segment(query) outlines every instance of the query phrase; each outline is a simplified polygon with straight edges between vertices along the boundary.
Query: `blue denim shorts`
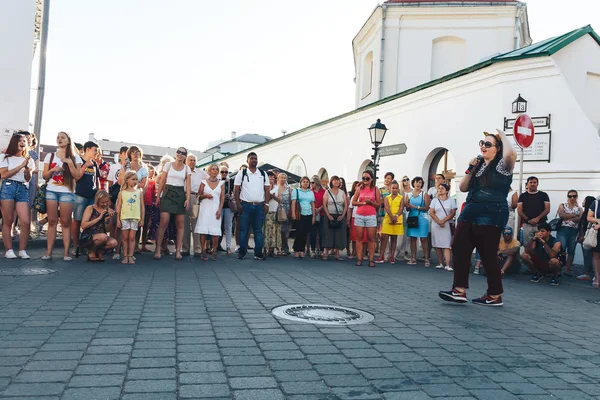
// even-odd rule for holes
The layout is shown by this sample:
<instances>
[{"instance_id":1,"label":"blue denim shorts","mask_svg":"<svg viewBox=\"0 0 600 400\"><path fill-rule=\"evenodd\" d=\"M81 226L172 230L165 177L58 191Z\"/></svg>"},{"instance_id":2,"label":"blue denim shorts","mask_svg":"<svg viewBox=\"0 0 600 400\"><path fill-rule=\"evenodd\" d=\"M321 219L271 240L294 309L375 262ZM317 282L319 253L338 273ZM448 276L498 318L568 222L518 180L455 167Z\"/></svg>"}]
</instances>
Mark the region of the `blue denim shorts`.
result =
<instances>
[{"instance_id":1,"label":"blue denim shorts","mask_svg":"<svg viewBox=\"0 0 600 400\"><path fill-rule=\"evenodd\" d=\"M62 203L74 203L74 194L70 192L56 192L48 190L46 190L46 200L55 201Z\"/></svg>"},{"instance_id":2,"label":"blue denim shorts","mask_svg":"<svg viewBox=\"0 0 600 400\"><path fill-rule=\"evenodd\" d=\"M366 216L356 214L354 222L354 225L358 227L366 227L368 228L377 227L377 217L376 215L372 215Z\"/></svg>"},{"instance_id":3,"label":"blue denim shorts","mask_svg":"<svg viewBox=\"0 0 600 400\"><path fill-rule=\"evenodd\" d=\"M73 219L77 221L81 221L85 210L89 205L93 205L94 203L94 198L90 199L83 197L79 196L75 194L74 197L74 202L75 204L73 210Z\"/></svg>"},{"instance_id":4,"label":"blue denim shorts","mask_svg":"<svg viewBox=\"0 0 600 400\"><path fill-rule=\"evenodd\" d=\"M29 190L23 182L15 181L8 179L2 181L2 185L0 191L0 200L12 200L16 202L29 202Z\"/></svg>"}]
</instances>

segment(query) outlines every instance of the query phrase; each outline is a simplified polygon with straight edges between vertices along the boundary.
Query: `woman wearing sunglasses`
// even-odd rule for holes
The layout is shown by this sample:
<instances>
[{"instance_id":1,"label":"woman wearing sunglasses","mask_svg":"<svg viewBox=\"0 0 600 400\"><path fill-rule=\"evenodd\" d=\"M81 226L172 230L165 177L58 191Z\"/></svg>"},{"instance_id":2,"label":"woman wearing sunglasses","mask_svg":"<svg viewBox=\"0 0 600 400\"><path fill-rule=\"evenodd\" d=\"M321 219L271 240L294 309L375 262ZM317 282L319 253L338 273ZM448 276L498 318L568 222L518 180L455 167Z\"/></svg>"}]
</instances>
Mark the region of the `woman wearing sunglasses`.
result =
<instances>
[{"instance_id":1,"label":"woman wearing sunglasses","mask_svg":"<svg viewBox=\"0 0 600 400\"><path fill-rule=\"evenodd\" d=\"M443 300L461 303L467 303L466 289L467 289L473 249L477 249L486 268L488 289L486 294L472 301L476 304L490 306L503 306L501 295L503 291L501 275L501 268L497 255L501 234L507 222L509 213L506 198L513 179L513 171L516 159L516 151L502 130L497 130L499 134L491 135L484 131L485 139L479 142L481 156L472 160L466 173L459 185L460 191L468 193L464 209L459 217L452 246L454 262L454 282L451 291L440 291L439 295Z\"/></svg>"},{"instance_id":2,"label":"woman wearing sunglasses","mask_svg":"<svg viewBox=\"0 0 600 400\"><path fill-rule=\"evenodd\" d=\"M578 204L578 192L575 190L570 190L567 195L567 202L559 205L558 210L558 215L562 222L561 226L557 233L557 238L561 243L561 249L567 252L567 261L565 267L565 275L571 276L571 270L574 259L578 233L578 225L583 213L583 209Z\"/></svg>"},{"instance_id":3,"label":"woman wearing sunglasses","mask_svg":"<svg viewBox=\"0 0 600 400\"><path fill-rule=\"evenodd\" d=\"M183 239L184 221L184 216L188 207L190 206L191 184L190 176L191 170L185 163L187 155L187 148L181 147L176 150L176 158L174 162L169 162L164 165L163 172L159 178L156 205L160 207L160 223L157 235L156 248L154 258L160 261L161 255L159 245L162 241L170 219L171 215L175 215L175 220L177 233L176 237L175 260L182 260L181 249Z\"/></svg>"},{"instance_id":4,"label":"woman wearing sunglasses","mask_svg":"<svg viewBox=\"0 0 600 400\"><path fill-rule=\"evenodd\" d=\"M367 233L369 257L369 267L375 267L374 256L376 244L377 218L377 210L379 209L381 202L380 192L375 185L373 172L369 170L363 172L362 177L362 183L358 185L356 192L352 199L353 206L357 207L355 221L356 236L359 238L363 237L363 231ZM363 257L363 242L358 239L356 243L358 259L355 266L361 266Z\"/></svg>"}]
</instances>

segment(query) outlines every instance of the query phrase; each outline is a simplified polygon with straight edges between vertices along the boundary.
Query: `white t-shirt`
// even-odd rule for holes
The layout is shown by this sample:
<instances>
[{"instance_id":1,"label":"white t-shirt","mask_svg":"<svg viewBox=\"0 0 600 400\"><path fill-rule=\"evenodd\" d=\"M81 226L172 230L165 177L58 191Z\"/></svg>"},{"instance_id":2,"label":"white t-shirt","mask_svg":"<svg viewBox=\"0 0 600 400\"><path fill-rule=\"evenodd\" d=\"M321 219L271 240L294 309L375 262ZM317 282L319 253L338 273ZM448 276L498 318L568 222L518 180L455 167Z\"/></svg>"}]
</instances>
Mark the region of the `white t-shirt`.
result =
<instances>
[{"instance_id":1,"label":"white t-shirt","mask_svg":"<svg viewBox=\"0 0 600 400\"><path fill-rule=\"evenodd\" d=\"M21 165L25 159L24 157L20 156L8 156L8 157L4 154L0 154L0 168L7 168L9 171ZM24 177L25 169L23 168L18 171L18 172L8 179L15 181L22 182L28 185ZM31 171L35 168L35 164L34 160L30 158L28 164Z\"/></svg>"},{"instance_id":2,"label":"white t-shirt","mask_svg":"<svg viewBox=\"0 0 600 400\"><path fill-rule=\"evenodd\" d=\"M429 194L431 198L437 198L437 190L434 185L434 187L429 188L429 190L427 192L428 196Z\"/></svg>"},{"instance_id":3,"label":"white t-shirt","mask_svg":"<svg viewBox=\"0 0 600 400\"><path fill-rule=\"evenodd\" d=\"M279 204L275 199L271 198L268 204L269 206L268 211L271 212L277 212L279 205ZM270 192L273 195L277 195L279 188L278 184L277 186L276 184Z\"/></svg>"},{"instance_id":4,"label":"white t-shirt","mask_svg":"<svg viewBox=\"0 0 600 400\"><path fill-rule=\"evenodd\" d=\"M117 182L118 175L117 175L119 170L121 169L122 165L118 163L111 163L109 173L107 177L107 180L113 182L113 183Z\"/></svg>"},{"instance_id":5,"label":"white t-shirt","mask_svg":"<svg viewBox=\"0 0 600 400\"><path fill-rule=\"evenodd\" d=\"M196 168L194 171L191 171L191 178L190 176L191 184L191 192L194 193L198 193L200 186L202 180L206 180L210 179L208 173L204 170Z\"/></svg>"},{"instance_id":6,"label":"white t-shirt","mask_svg":"<svg viewBox=\"0 0 600 400\"><path fill-rule=\"evenodd\" d=\"M58 172L54 172L49 181L46 189L54 192L65 193L70 193L74 192L75 184L73 184L73 190L72 190L64 185L64 181L63 172L62 171ZM52 164L50 164L50 161L52 154L47 154L44 160L44 164L48 164L48 169L51 169L56 166L63 167L63 163L59 157L54 152L54 159L52 160ZM80 169L83 162L79 155L75 155L75 163Z\"/></svg>"},{"instance_id":7,"label":"white t-shirt","mask_svg":"<svg viewBox=\"0 0 600 400\"><path fill-rule=\"evenodd\" d=\"M238 171L235 177L234 186L241 186L240 196L240 200L251 203L264 202L265 200L265 196L264 187L269 187L270 183L266 173L263 174L258 168L254 173L247 168L243 183L242 182L242 178L244 175L243 170Z\"/></svg>"},{"instance_id":8,"label":"white t-shirt","mask_svg":"<svg viewBox=\"0 0 600 400\"><path fill-rule=\"evenodd\" d=\"M167 177L166 184L172 186L185 187L185 178L192 173L190 169L186 164L183 169L179 171L175 170L171 162L169 162L164 165L163 171L167 172Z\"/></svg>"}]
</instances>

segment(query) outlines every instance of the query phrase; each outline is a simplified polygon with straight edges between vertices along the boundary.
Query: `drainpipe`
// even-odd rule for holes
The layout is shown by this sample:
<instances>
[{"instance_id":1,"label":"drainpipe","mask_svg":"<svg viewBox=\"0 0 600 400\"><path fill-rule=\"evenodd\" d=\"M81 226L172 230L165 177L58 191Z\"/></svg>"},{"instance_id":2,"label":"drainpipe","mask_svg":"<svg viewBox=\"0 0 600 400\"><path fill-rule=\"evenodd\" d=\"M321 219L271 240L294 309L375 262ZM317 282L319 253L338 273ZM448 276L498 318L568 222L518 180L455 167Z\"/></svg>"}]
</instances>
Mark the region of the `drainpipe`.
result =
<instances>
[{"instance_id":1,"label":"drainpipe","mask_svg":"<svg viewBox=\"0 0 600 400\"><path fill-rule=\"evenodd\" d=\"M40 40L39 49L40 55L39 59L38 84L36 96L35 113L35 117L33 127L33 131L36 135L37 139L37 146L36 150L39 156L39 147L41 143L41 131L43 108L45 89L46 61L46 54L48 38L49 15L50 11L50 0L43 0L42 16L40 30Z\"/></svg>"},{"instance_id":2,"label":"drainpipe","mask_svg":"<svg viewBox=\"0 0 600 400\"><path fill-rule=\"evenodd\" d=\"M519 22L520 8L517 4L515 20L514 37L514 46L513 50L517 50L519 47L518 38Z\"/></svg>"},{"instance_id":3,"label":"drainpipe","mask_svg":"<svg viewBox=\"0 0 600 400\"><path fill-rule=\"evenodd\" d=\"M383 83L384 63L384 59L385 37L385 24L386 20L387 4L384 3L382 6L382 28L381 39L380 58L380 62L379 95L378 100L383 99Z\"/></svg>"},{"instance_id":4,"label":"drainpipe","mask_svg":"<svg viewBox=\"0 0 600 400\"><path fill-rule=\"evenodd\" d=\"M398 22L397 44L398 44L397 54L396 67L396 88L395 93L399 93L400 91L399 87L400 83L400 74L398 69L400 68L400 51L401 47L400 43L401 35L401 21L404 15L400 15Z\"/></svg>"}]
</instances>

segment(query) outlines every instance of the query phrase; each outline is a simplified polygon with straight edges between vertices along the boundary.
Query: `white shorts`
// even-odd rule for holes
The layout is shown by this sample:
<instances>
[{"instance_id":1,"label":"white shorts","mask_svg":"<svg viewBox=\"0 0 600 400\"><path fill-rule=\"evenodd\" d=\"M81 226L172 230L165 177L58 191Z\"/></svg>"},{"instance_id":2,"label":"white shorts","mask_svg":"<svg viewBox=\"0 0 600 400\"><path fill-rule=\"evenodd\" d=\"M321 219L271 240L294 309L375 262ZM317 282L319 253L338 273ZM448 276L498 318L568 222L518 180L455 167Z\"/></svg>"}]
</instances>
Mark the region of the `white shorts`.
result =
<instances>
[{"instance_id":1,"label":"white shorts","mask_svg":"<svg viewBox=\"0 0 600 400\"><path fill-rule=\"evenodd\" d=\"M121 220L121 230L130 230L137 231L138 229L139 221L135 219L123 219L125 220Z\"/></svg>"}]
</instances>

